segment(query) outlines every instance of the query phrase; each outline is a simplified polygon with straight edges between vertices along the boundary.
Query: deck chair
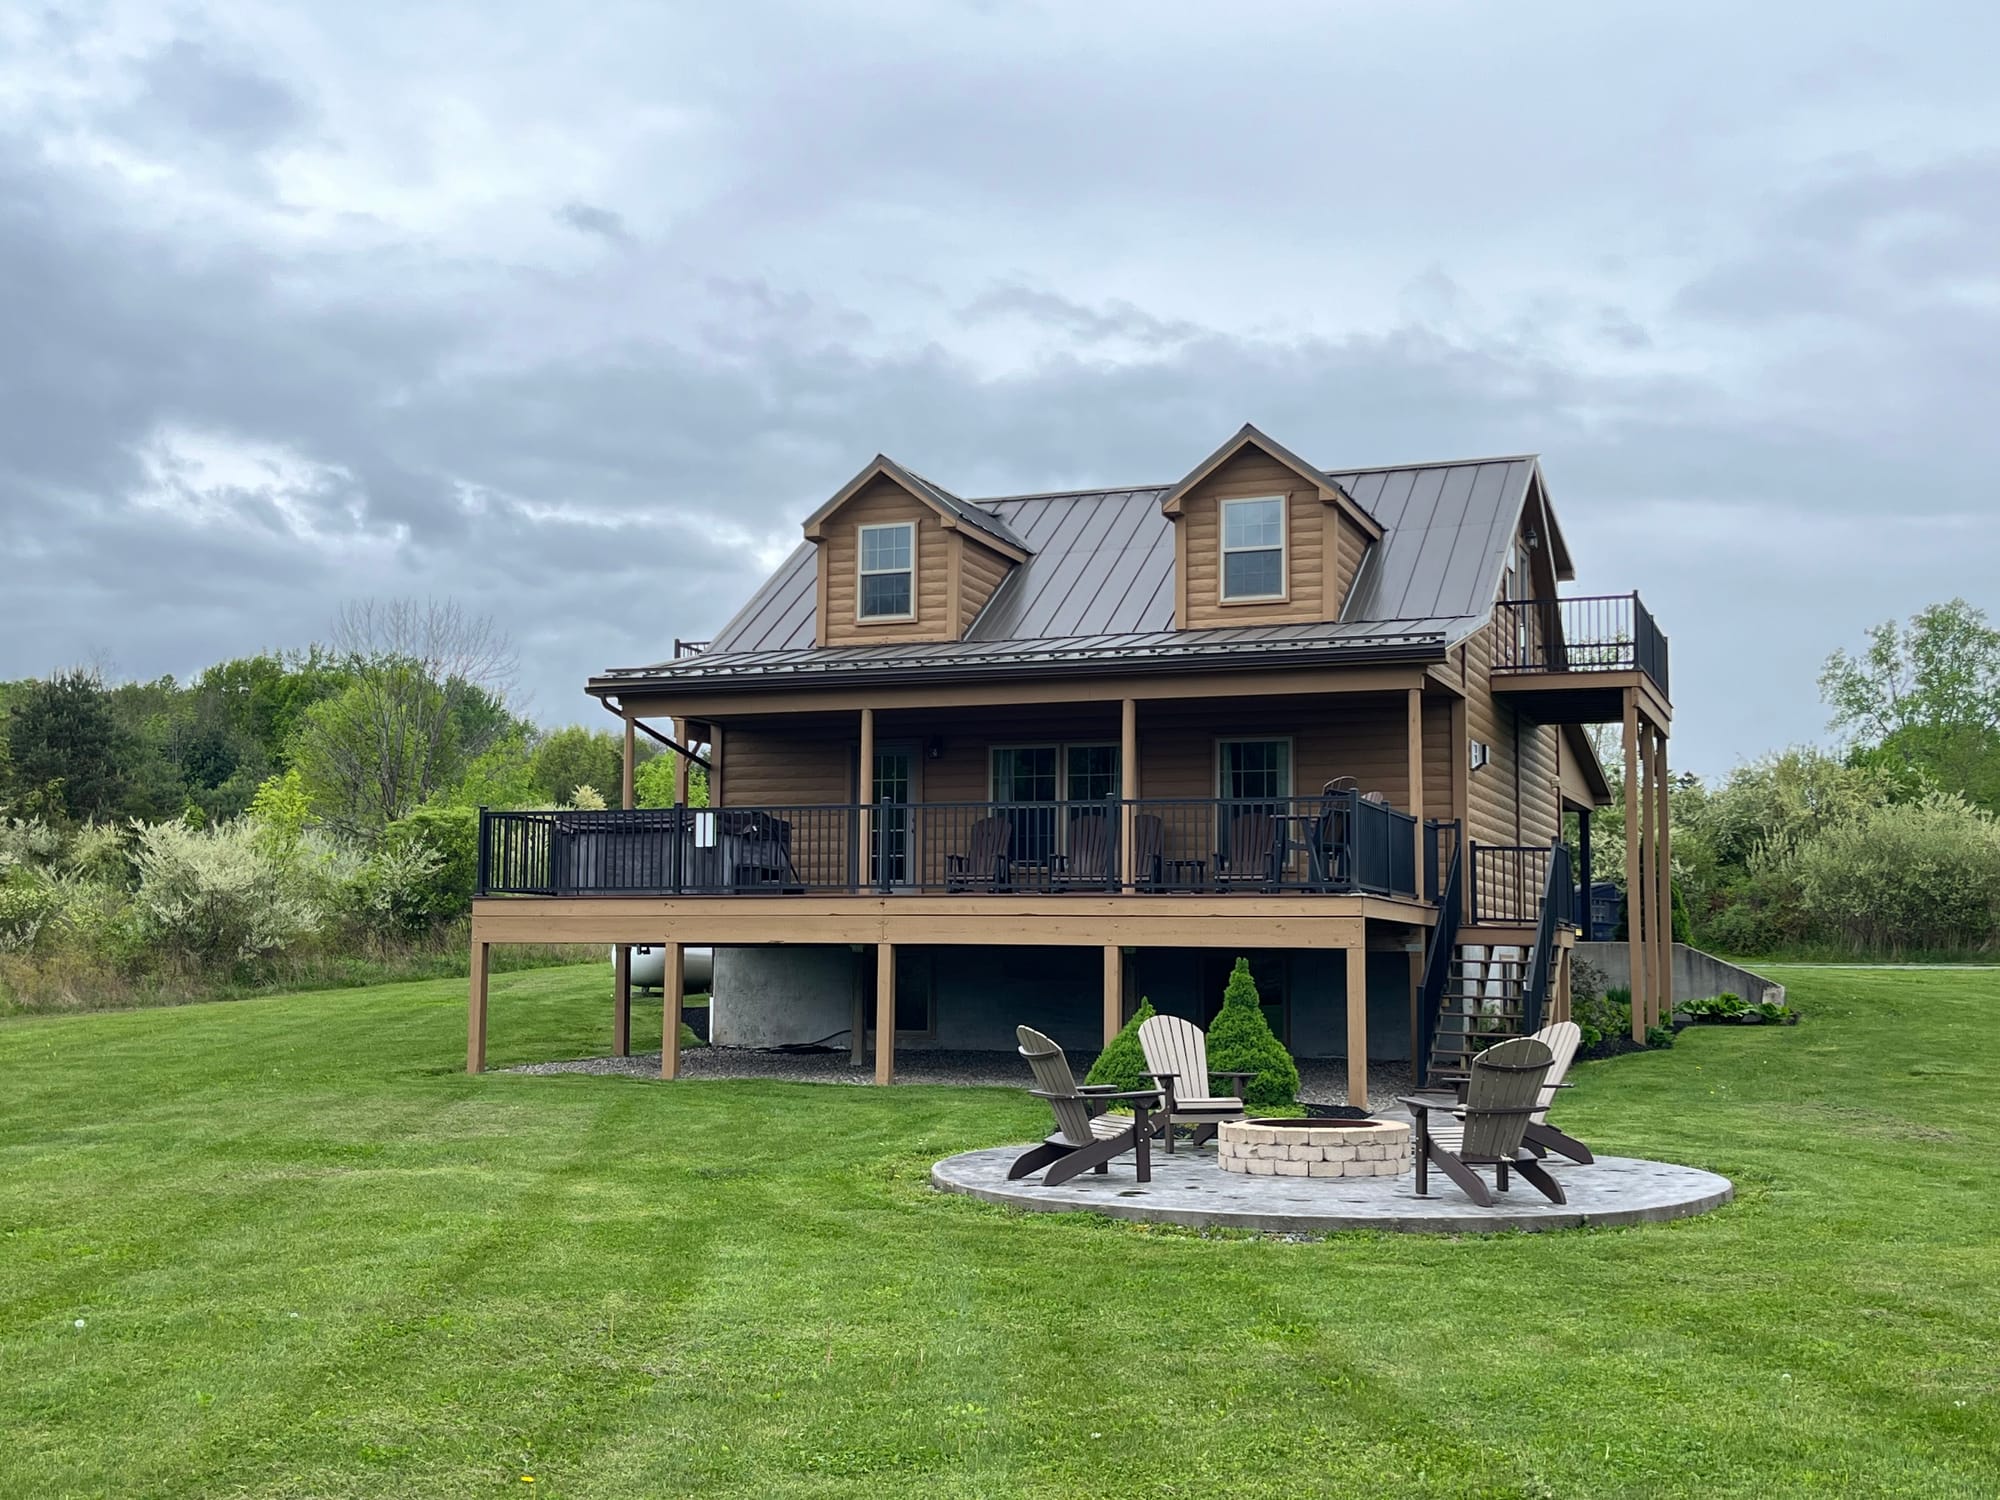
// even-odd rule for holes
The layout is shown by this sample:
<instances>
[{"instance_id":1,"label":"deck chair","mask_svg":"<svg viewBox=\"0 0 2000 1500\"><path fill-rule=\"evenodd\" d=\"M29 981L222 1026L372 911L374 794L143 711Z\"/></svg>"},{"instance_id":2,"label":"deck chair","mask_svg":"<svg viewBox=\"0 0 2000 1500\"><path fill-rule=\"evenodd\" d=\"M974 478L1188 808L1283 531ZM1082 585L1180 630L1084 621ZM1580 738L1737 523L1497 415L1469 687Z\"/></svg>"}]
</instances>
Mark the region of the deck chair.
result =
<instances>
[{"instance_id":1,"label":"deck chair","mask_svg":"<svg viewBox=\"0 0 2000 1500\"><path fill-rule=\"evenodd\" d=\"M1550 1023L1532 1035L1547 1046L1552 1054L1553 1063L1540 1091L1523 1139L1525 1147L1538 1157L1553 1152L1580 1164L1592 1164L1595 1157L1587 1146L1549 1123L1547 1117L1580 1047L1580 1027L1572 1021ZM1430 1123L1430 1134L1445 1150L1456 1151L1462 1140L1462 1128L1452 1117L1441 1115ZM1432 1106L1436 1113L1458 1101L1437 1095Z\"/></svg>"},{"instance_id":2,"label":"deck chair","mask_svg":"<svg viewBox=\"0 0 2000 1500\"><path fill-rule=\"evenodd\" d=\"M1217 852L1215 858L1216 878L1219 885L1259 883L1275 889L1278 883L1278 865L1280 856L1279 825L1277 817L1268 811L1248 809L1235 813L1227 828L1226 850Z\"/></svg>"},{"instance_id":3,"label":"deck chair","mask_svg":"<svg viewBox=\"0 0 2000 1500\"><path fill-rule=\"evenodd\" d=\"M1216 1135L1219 1122L1246 1118L1245 1101L1240 1097L1246 1080L1256 1077L1256 1070L1213 1072L1208 1065L1205 1033L1186 1019L1156 1014L1140 1024L1139 1039L1149 1075L1160 1085L1163 1098L1162 1121L1167 1153L1173 1154L1175 1147L1174 1126L1179 1121L1194 1125L1193 1145L1197 1147ZM1218 1077L1233 1079L1235 1095L1212 1095L1212 1079Z\"/></svg>"},{"instance_id":4,"label":"deck chair","mask_svg":"<svg viewBox=\"0 0 2000 1500\"><path fill-rule=\"evenodd\" d=\"M1112 1159L1128 1151L1134 1152L1137 1182L1150 1182L1151 1111L1161 1100L1157 1090L1121 1092L1109 1085L1077 1085L1062 1048L1041 1033L1024 1025L1017 1027L1018 1053L1028 1061L1037 1084L1030 1094L1049 1103L1057 1123L1056 1131L1014 1161L1007 1176L1015 1181L1047 1166L1041 1185L1053 1187L1089 1169L1104 1175ZM1112 1103L1129 1102L1135 1111L1130 1119L1102 1112Z\"/></svg>"},{"instance_id":5,"label":"deck chair","mask_svg":"<svg viewBox=\"0 0 2000 1500\"><path fill-rule=\"evenodd\" d=\"M1415 1126L1414 1155L1417 1197L1428 1197L1428 1169L1434 1164L1480 1206L1492 1207L1494 1198L1472 1167L1489 1165L1495 1168L1497 1190L1508 1191L1510 1170L1519 1174L1553 1203L1566 1203L1562 1189L1523 1145L1527 1127L1555 1058L1547 1045L1534 1037L1518 1037L1499 1043L1473 1059L1464 1103L1452 1103L1435 1096L1411 1095L1400 1100L1411 1112ZM1430 1133L1430 1117L1433 1112L1454 1114L1461 1122L1460 1148L1451 1151Z\"/></svg>"},{"instance_id":6,"label":"deck chair","mask_svg":"<svg viewBox=\"0 0 2000 1500\"><path fill-rule=\"evenodd\" d=\"M1083 887L1111 888L1116 864L1111 822L1101 814L1087 814L1074 819L1069 828L1067 853L1059 856L1054 883L1060 888Z\"/></svg>"},{"instance_id":7,"label":"deck chair","mask_svg":"<svg viewBox=\"0 0 2000 1500\"><path fill-rule=\"evenodd\" d=\"M980 886L996 889L1009 884L1010 856L1014 830L1011 821L999 816L987 816L971 824L965 852L946 854L947 890L961 891Z\"/></svg>"},{"instance_id":8,"label":"deck chair","mask_svg":"<svg viewBox=\"0 0 2000 1500\"><path fill-rule=\"evenodd\" d=\"M1136 888L1159 890L1164 880L1165 823L1158 814L1134 813L1133 818L1133 869L1130 876Z\"/></svg>"}]
</instances>

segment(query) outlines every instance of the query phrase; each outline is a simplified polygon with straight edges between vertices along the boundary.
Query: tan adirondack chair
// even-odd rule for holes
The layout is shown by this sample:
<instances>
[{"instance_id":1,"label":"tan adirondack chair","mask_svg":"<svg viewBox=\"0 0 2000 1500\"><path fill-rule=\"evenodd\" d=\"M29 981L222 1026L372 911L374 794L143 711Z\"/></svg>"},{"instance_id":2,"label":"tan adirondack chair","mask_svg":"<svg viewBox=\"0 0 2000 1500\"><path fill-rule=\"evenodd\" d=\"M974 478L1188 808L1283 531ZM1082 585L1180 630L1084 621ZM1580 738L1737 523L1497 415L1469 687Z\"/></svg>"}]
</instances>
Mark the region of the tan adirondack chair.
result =
<instances>
[{"instance_id":1,"label":"tan adirondack chair","mask_svg":"<svg viewBox=\"0 0 2000 1500\"><path fill-rule=\"evenodd\" d=\"M1508 1191L1510 1171L1518 1173L1553 1203L1567 1202L1562 1189L1524 1144L1527 1128L1554 1060L1548 1045L1533 1037L1518 1037L1499 1043L1473 1059L1463 1104L1421 1095L1405 1097L1401 1102L1410 1109L1415 1126L1414 1152L1417 1196L1428 1196L1428 1167L1435 1165L1480 1206L1493 1206L1493 1197L1472 1167L1494 1166L1498 1191ZM1429 1130L1432 1112L1453 1114L1461 1123L1458 1149L1447 1149Z\"/></svg>"},{"instance_id":2,"label":"tan adirondack chair","mask_svg":"<svg viewBox=\"0 0 2000 1500\"><path fill-rule=\"evenodd\" d=\"M1157 1090L1119 1091L1108 1085L1078 1085L1062 1049L1049 1038L1030 1027L1018 1026L1018 1052L1029 1063L1038 1087L1029 1091L1050 1104L1058 1129L1013 1162L1007 1176L1014 1181L1047 1166L1043 1186L1055 1186L1089 1169L1104 1175L1111 1160L1128 1151L1134 1152L1137 1182L1150 1182L1150 1140L1153 1128L1151 1113L1161 1099ZM1135 1112L1131 1118L1106 1114L1105 1109L1117 1102L1131 1103Z\"/></svg>"},{"instance_id":3,"label":"tan adirondack chair","mask_svg":"<svg viewBox=\"0 0 2000 1500\"><path fill-rule=\"evenodd\" d=\"M1255 1077L1255 1071L1214 1073L1208 1066L1205 1032L1183 1018L1158 1014L1141 1023L1138 1037L1150 1076L1160 1085L1164 1101L1162 1111L1166 1149L1171 1155L1175 1148L1174 1125L1187 1122L1194 1126L1193 1145L1198 1146L1216 1135L1219 1122L1246 1118L1245 1103L1240 1096L1245 1080ZM1214 1077L1234 1079L1237 1095L1216 1095L1211 1092Z\"/></svg>"}]
</instances>

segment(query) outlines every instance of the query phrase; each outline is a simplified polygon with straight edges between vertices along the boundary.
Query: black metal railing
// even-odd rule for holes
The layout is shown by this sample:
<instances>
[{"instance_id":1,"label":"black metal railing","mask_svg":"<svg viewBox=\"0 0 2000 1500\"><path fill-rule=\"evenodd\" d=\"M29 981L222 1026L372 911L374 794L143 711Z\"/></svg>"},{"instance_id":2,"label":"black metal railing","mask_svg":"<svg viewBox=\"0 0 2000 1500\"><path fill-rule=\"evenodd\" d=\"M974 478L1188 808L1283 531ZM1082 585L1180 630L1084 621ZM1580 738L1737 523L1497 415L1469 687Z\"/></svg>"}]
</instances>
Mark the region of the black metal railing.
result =
<instances>
[{"instance_id":1,"label":"black metal railing","mask_svg":"<svg viewBox=\"0 0 2000 1500\"><path fill-rule=\"evenodd\" d=\"M1413 1065L1419 1087L1427 1083L1444 995L1449 982L1459 933L1463 898L1464 864L1460 824L1453 822L1432 822L1434 836L1427 841L1427 858L1437 874L1428 884L1434 892L1439 915L1430 935L1418 1008L1419 1032Z\"/></svg>"},{"instance_id":2,"label":"black metal railing","mask_svg":"<svg viewBox=\"0 0 2000 1500\"><path fill-rule=\"evenodd\" d=\"M1469 906L1472 922L1526 925L1537 921L1542 911L1553 849L1560 846L1546 845L1522 846L1483 845L1472 842L1468 876L1471 885ZM1560 904L1566 914L1572 903L1567 897ZM1564 862L1567 866L1567 849L1563 849Z\"/></svg>"},{"instance_id":3,"label":"black metal railing","mask_svg":"<svg viewBox=\"0 0 2000 1500\"><path fill-rule=\"evenodd\" d=\"M482 812L478 873L480 895L614 895L799 893L915 890L931 892L1245 891L1366 893L1415 897L1438 889L1435 823L1427 830L1421 871L1415 816L1351 790L1304 798L904 803L600 811Z\"/></svg>"},{"instance_id":4,"label":"black metal railing","mask_svg":"<svg viewBox=\"0 0 2000 1500\"><path fill-rule=\"evenodd\" d=\"M1669 689L1669 641L1636 593L1624 595L1502 601L1495 606L1493 671L1500 673L1542 672L1581 673L1621 670L1642 670L1665 694Z\"/></svg>"},{"instance_id":5,"label":"black metal railing","mask_svg":"<svg viewBox=\"0 0 2000 1500\"><path fill-rule=\"evenodd\" d=\"M1542 1027L1554 967L1555 934L1558 926L1572 924L1574 892L1568 848L1559 842L1550 847L1544 880L1544 889L1529 974L1523 991L1522 1032L1531 1035Z\"/></svg>"}]
</instances>

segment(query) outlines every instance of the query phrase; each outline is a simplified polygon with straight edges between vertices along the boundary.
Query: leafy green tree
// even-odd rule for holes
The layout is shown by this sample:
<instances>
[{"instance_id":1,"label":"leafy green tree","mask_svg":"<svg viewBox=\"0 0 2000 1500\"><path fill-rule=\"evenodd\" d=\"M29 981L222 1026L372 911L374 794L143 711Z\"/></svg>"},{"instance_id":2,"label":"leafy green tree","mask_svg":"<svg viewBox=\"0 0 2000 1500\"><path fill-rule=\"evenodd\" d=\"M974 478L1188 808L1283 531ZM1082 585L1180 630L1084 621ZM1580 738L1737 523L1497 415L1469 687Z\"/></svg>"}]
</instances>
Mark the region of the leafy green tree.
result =
<instances>
[{"instance_id":1,"label":"leafy green tree","mask_svg":"<svg viewBox=\"0 0 2000 1500\"><path fill-rule=\"evenodd\" d=\"M1958 598L1920 610L1904 625L1886 620L1867 631L1868 645L1858 657L1838 649L1828 658L1820 678L1821 696L1831 709L1830 728L1851 735L1861 758L1920 771L1944 790L1961 793L1989 809L2000 807L2000 631L1990 625L1985 612Z\"/></svg>"},{"instance_id":2,"label":"leafy green tree","mask_svg":"<svg viewBox=\"0 0 2000 1500\"><path fill-rule=\"evenodd\" d=\"M663 808L674 806L674 753L664 753L655 756L640 765L635 771L635 802L641 808ZM689 769L688 806L703 809L709 805L707 773L703 767L691 765Z\"/></svg>"},{"instance_id":3,"label":"leafy green tree","mask_svg":"<svg viewBox=\"0 0 2000 1500\"><path fill-rule=\"evenodd\" d=\"M1088 1073L1086 1082L1095 1085L1111 1085L1123 1092L1156 1087L1146 1069L1146 1063L1138 1034L1140 1024L1157 1014L1149 1000L1142 998L1135 1013L1098 1056Z\"/></svg>"},{"instance_id":4,"label":"leafy green tree","mask_svg":"<svg viewBox=\"0 0 2000 1500\"><path fill-rule=\"evenodd\" d=\"M131 786L129 759L134 739L114 714L106 688L97 672L76 668L26 685L12 695L6 723L7 758L15 801L26 808L78 821L119 816Z\"/></svg>"},{"instance_id":5,"label":"leafy green tree","mask_svg":"<svg viewBox=\"0 0 2000 1500\"><path fill-rule=\"evenodd\" d=\"M1247 1081L1242 1098L1250 1109L1268 1109L1294 1105L1300 1082L1295 1062L1271 1030L1262 1010L1260 997L1246 958L1238 958L1225 988L1223 1006L1207 1032L1209 1064L1212 1070L1254 1072L1255 1076Z\"/></svg>"},{"instance_id":6,"label":"leafy green tree","mask_svg":"<svg viewBox=\"0 0 2000 1500\"><path fill-rule=\"evenodd\" d=\"M531 756L530 771L536 789L542 799L552 804L568 801L578 786L591 786L615 804L621 794L623 763L621 737L605 731L595 731L579 726L570 726L547 733L536 746Z\"/></svg>"}]
</instances>

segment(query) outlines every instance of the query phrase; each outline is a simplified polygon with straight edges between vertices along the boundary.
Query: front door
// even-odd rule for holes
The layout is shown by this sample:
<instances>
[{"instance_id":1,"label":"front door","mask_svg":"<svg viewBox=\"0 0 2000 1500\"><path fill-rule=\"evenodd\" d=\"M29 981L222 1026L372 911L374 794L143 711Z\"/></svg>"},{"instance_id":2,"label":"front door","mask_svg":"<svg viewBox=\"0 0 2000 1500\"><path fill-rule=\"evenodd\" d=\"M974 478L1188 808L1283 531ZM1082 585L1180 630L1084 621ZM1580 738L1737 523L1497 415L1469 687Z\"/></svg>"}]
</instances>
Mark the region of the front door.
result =
<instances>
[{"instance_id":1,"label":"front door","mask_svg":"<svg viewBox=\"0 0 2000 1500\"><path fill-rule=\"evenodd\" d=\"M872 884L880 884L884 878L879 861L886 856L888 884L901 887L912 884L910 805L918 799L918 757L914 745L890 745L876 747L869 800L879 820L879 836L868 857ZM881 807L885 800L892 806Z\"/></svg>"}]
</instances>

